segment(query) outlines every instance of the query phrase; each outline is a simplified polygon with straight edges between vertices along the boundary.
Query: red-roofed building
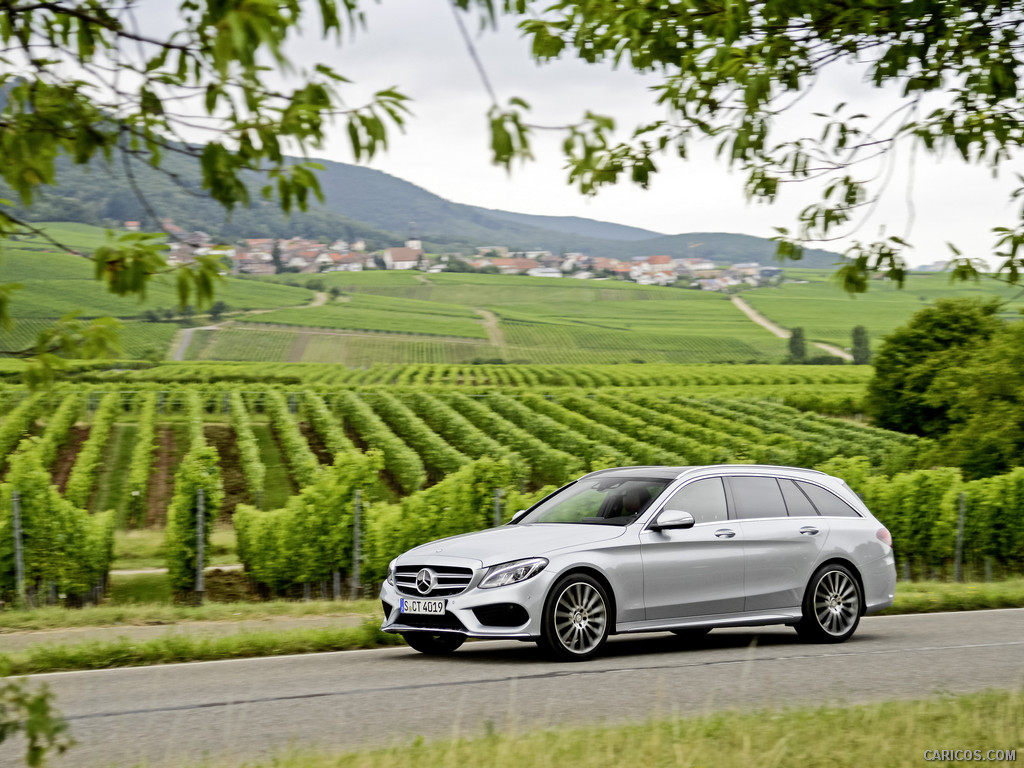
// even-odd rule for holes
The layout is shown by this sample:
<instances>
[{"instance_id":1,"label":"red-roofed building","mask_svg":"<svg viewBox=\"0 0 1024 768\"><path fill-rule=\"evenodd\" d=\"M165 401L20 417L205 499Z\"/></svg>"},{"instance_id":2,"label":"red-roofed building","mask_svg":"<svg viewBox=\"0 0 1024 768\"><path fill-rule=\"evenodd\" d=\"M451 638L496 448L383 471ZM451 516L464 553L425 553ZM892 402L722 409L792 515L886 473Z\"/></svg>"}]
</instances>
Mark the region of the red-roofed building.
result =
<instances>
[{"instance_id":1,"label":"red-roofed building","mask_svg":"<svg viewBox=\"0 0 1024 768\"><path fill-rule=\"evenodd\" d=\"M423 254L423 250L404 247L386 249L383 253L383 258L387 269L395 270L402 269L413 269L417 267Z\"/></svg>"},{"instance_id":2,"label":"red-roofed building","mask_svg":"<svg viewBox=\"0 0 1024 768\"><path fill-rule=\"evenodd\" d=\"M498 267L502 274L520 274L532 269L538 268L539 264L536 260L523 258L495 258L490 260L494 266Z\"/></svg>"}]
</instances>

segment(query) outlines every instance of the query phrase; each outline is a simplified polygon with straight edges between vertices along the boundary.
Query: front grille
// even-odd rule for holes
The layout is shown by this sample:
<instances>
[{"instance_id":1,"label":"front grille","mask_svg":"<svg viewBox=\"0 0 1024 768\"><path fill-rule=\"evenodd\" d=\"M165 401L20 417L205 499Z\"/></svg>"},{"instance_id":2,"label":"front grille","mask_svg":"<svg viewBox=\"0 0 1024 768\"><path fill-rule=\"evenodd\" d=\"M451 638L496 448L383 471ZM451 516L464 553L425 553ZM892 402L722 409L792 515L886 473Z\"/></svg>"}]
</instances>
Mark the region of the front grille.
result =
<instances>
[{"instance_id":1,"label":"front grille","mask_svg":"<svg viewBox=\"0 0 1024 768\"><path fill-rule=\"evenodd\" d=\"M425 629L465 631L465 627L450 611L442 615L412 614L400 614L397 623L406 626Z\"/></svg>"},{"instance_id":2,"label":"front grille","mask_svg":"<svg viewBox=\"0 0 1024 768\"><path fill-rule=\"evenodd\" d=\"M416 596L437 597L457 595L467 588L473 577L473 570L468 568L447 566L417 566L397 566L395 573L395 583L398 590L404 594ZM436 587L426 592L421 592L417 587L417 576L424 569L428 569L436 575Z\"/></svg>"}]
</instances>

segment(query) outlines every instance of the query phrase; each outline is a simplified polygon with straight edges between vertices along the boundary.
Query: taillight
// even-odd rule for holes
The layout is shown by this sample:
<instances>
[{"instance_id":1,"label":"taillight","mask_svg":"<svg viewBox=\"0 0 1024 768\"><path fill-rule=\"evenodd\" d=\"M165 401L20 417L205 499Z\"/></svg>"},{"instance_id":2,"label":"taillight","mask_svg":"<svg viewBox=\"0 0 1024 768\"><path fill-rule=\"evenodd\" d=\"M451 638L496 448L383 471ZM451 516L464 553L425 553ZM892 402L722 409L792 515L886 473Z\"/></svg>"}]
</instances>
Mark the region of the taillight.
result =
<instances>
[{"instance_id":1,"label":"taillight","mask_svg":"<svg viewBox=\"0 0 1024 768\"><path fill-rule=\"evenodd\" d=\"M882 527L876 531L876 537L882 542L891 548L892 548L892 538L890 532L886 528Z\"/></svg>"}]
</instances>

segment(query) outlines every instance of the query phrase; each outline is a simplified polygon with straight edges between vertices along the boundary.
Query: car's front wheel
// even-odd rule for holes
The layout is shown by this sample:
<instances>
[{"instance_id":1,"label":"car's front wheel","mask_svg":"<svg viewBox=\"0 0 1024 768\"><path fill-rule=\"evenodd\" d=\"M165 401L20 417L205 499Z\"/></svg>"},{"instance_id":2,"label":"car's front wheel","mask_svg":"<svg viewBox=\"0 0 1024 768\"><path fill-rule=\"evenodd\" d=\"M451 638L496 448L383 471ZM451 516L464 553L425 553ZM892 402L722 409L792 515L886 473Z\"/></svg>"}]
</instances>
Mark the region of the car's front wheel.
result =
<instances>
[{"instance_id":1,"label":"car's front wheel","mask_svg":"<svg viewBox=\"0 0 1024 768\"><path fill-rule=\"evenodd\" d=\"M794 626L801 637L814 642L834 643L843 642L853 635L859 623L862 610L862 598L860 586L856 578L848 568L839 564L829 564L817 570L811 580L804 597L802 619Z\"/></svg>"},{"instance_id":2,"label":"car's front wheel","mask_svg":"<svg viewBox=\"0 0 1024 768\"><path fill-rule=\"evenodd\" d=\"M543 617L541 645L559 659L570 661L583 661L591 658L599 652L607 639L610 628L610 602L604 587L594 578L585 574L569 574L556 583L549 594Z\"/></svg>"},{"instance_id":3,"label":"car's front wheel","mask_svg":"<svg viewBox=\"0 0 1024 768\"><path fill-rule=\"evenodd\" d=\"M448 633L407 632L401 634L406 643L415 650L428 655L446 655L452 653L464 643L466 638L462 634Z\"/></svg>"}]
</instances>

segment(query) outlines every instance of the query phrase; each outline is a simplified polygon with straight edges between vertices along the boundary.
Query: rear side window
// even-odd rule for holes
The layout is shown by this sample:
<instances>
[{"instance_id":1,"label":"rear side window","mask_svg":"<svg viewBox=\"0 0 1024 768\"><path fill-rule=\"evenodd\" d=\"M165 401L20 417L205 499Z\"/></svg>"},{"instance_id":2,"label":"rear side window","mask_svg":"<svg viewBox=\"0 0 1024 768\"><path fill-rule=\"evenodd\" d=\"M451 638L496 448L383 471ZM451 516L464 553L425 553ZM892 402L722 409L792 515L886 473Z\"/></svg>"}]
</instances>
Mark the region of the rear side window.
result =
<instances>
[{"instance_id":1,"label":"rear side window","mask_svg":"<svg viewBox=\"0 0 1024 768\"><path fill-rule=\"evenodd\" d=\"M799 486L810 499L821 515L826 516L853 517L860 517L859 513L847 503L831 492L819 486L804 482L796 481Z\"/></svg>"},{"instance_id":2,"label":"rear side window","mask_svg":"<svg viewBox=\"0 0 1024 768\"><path fill-rule=\"evenodd\" d=\"M692 482L675 493L665 504L665 509L680 510L690 513L694 518L697 524L711 522L727 521L727 507L723 484L721 478L709 478Z\"/></svg>"},{"instance_id":3,"label":"rear side window","mask_svg":"<svg viewBox=\"0 0 1024 768\"><path fill-rule=\"evenodd\" d=\"M788 479L780 479L779 481L790 517L818 516L818 511L797 485L795 481Z\"/></svg>"},{"instance_id":4,"label":"rear side window","mask_svg":"<svg viewBox=\"0 0 1024 768\"><path fill-rule=\"evenodd\" d=\"M743 519L787 517L787 508L778 481L770 477L733 477L728 479L736 518Z\"/></svg>"}]
</instances>

